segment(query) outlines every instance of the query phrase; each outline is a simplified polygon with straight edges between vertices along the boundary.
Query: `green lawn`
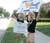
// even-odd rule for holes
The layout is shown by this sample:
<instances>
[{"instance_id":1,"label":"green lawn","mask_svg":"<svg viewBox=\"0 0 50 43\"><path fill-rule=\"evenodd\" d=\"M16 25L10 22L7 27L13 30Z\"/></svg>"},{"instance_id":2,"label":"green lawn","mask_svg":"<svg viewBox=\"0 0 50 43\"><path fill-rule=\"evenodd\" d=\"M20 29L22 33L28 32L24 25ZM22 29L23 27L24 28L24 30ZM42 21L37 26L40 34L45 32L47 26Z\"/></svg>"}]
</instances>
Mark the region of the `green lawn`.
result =
<instances>
[{"instance_id":1,"label":"green lawn","mask_svg":"<svg viewBox=\"0 0 50 43\"><path fill-rule=\"evenodd\" d=\"M16 21L12 20L9 25L8 29L7 29L2 41L2 43L19 43L19 39L17 38L17 34L15 33L13 33L13 23ZM37 30L49 36L50 36L50 22L40 22L36 24L38 25L37 26L36 30ZM26 38L23 33L22 36L21 36L24 42L25 43L26 43Z\"/></svg>"},{"instance_id":2,"label":"green lawn","mask_svg":"<svg viewBox=\"0 0 50 43\"><path fill-rule=\"evenodd\" d=\"M7 30L6 31L6 32L3 38L2 43L19 43L20 42L18 38L17 39L17 34L15 33L13 33L13 25L14 21L13 19L10 23L10 24ZM24 34L21 35L23 41L25 42L23 43L26 43L26 36L25 38Z\"/></svg>"},{"instance_id":3,"label":"green lawn","mask_svg":"<svg viewBox=\"0 0 50 43\"><path fill-rule=\"evenodd\" d=\"M50 22L39 22L38 24L37 22L37 26L36 30L37 30L45 34L46 35L50 36Z\"/></svg>"}]
</instances>

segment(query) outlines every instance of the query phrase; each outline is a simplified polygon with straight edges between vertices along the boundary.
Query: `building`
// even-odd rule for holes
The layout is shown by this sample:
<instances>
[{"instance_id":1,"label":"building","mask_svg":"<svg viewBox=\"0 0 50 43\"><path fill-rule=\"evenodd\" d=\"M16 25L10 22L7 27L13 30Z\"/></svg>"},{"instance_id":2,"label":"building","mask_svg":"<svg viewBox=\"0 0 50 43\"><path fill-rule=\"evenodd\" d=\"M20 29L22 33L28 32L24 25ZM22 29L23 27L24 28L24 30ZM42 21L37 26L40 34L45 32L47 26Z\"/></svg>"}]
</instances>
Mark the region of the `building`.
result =
<instances>
[{"instance_id":1,"label":"building","mask_svg":"<svg viewBox=\"0 0 50 43\"><path fill-rule=\"evenodd\" d=\"M46 3L45 4L46 8L50 8L50 2Z\"/></svg>"}]
</instances>

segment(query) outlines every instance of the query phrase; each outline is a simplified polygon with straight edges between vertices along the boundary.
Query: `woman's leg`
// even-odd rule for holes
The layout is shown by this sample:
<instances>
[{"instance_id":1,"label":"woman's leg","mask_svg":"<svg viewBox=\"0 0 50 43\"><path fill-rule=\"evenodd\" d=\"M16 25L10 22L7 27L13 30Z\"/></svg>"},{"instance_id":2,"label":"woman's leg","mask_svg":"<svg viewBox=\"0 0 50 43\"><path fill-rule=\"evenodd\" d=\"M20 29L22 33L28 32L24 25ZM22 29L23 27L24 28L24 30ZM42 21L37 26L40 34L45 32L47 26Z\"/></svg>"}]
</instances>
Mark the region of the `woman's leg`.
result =
<instances>
[{"instance_id":1,"label":"woman's leg","mask_svg":"<svg viewBox=\"0 0 50 43\"><path fill-rule=\"evenodd\" d=\"M18 32L17 36L20 41L20 43L23 43L23 41L21 37L21 34L19 33Z\"/></svg>"},{"instance_id":2,"label":"woman's leg","mask_svg":"<svg viewBox=\"0 0 50 43\"><path fill-rule=\"evenodd\" d=\"M30 33L29 31L27 39L27 43L35 43L35 33Z\"/></svg>"},{"instance_id":3,"label":"woman's leg","mask_svg":"<svg viewBox=\"0 0 50 43\"><path fill-rule=\"evenodd\" d=\"M19 33L18 32L17 36L20 41L21 41L21 34Z\"/></svg>"},{"instance_id":4,"label":"woman's leg","mask_svg":"<svg viewBox=\"0 0 50 43\"><path fill-rule=\"evenodd\" d=\"M29 37L30 33L28 31L27 38L27 43L29 43Z\"/></svg>"}]
</instances>

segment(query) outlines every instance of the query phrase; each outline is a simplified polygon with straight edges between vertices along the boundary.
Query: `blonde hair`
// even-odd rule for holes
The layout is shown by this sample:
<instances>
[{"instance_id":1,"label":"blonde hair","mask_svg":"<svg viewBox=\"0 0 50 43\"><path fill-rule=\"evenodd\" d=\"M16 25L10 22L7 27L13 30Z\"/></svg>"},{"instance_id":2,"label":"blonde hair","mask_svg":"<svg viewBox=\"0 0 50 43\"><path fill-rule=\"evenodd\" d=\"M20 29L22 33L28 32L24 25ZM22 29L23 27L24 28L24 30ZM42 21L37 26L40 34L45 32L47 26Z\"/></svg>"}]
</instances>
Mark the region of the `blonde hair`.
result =
<instances>
[{"instance_id":1,"label":"blonde hair","mask_svg":"<svg viewBox=\"0 0 50 43\"><path fill-rule=\"evenodd\" d=\"M23 17L24 14L23 13L19 13L18 17Z\"/></svg>"},{"instance_id":2,"label":"blonde hair","mask_svg":"<svg viewBox=\"0 0 50 43\"><path fill-rule=\"evenodd\" d=\"M33 11L31 11L27 14L30 15L31 15L32 13L33 19L35 19L35 15Z\"/></svg>"},{"instance_id":3,"label":"blonde hair","mask_svg":"<svg viewBox=\"0 0 50 43\"><path fill-rule=\"evenodd\" d=\"M18 18L22 17L25 21L26 17L24 14L25 13L20 12L22 13L19 13Z\"/></svg>"}]
</instances>

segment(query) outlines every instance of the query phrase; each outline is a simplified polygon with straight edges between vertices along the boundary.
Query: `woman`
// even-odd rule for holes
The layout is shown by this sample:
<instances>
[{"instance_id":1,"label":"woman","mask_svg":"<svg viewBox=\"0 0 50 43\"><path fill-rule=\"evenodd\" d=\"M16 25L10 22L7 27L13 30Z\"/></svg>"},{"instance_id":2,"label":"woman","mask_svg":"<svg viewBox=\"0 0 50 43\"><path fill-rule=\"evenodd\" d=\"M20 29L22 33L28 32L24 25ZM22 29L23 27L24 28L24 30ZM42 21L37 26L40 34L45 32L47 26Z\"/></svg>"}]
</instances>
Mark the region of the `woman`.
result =
<instances>
[{"instance_id":1,"label":"woman","mask_svg":"<svg viewBox=\"0 0 50 43\"><path fill-rule=\"evenodd\" d=\"M29 21L31 22L28 28L28 32L27 43L35 43L35 30L36 24L39 18L40 14L40 12L38 12L38 14L35 19L35 15L34 12L29 12L29 18L30 16Z\"/></svg>"},{"instance_id":2,"label":"woman","mask_svg":"<svg viewBox=\"0 0 50 43\"><path fill-rule=\"evenodd\" d=\"M20 14L19 12L17 19L13 14L13 16L17 21L18 22L22 22L23 24L25 19L26 19L25 15L21 12ZM20 41L20 43L23 43L21 36L22 33L18 33L17 36Z\"/></svg>"}]
</instances>

